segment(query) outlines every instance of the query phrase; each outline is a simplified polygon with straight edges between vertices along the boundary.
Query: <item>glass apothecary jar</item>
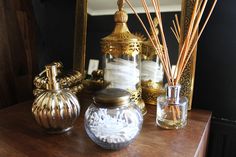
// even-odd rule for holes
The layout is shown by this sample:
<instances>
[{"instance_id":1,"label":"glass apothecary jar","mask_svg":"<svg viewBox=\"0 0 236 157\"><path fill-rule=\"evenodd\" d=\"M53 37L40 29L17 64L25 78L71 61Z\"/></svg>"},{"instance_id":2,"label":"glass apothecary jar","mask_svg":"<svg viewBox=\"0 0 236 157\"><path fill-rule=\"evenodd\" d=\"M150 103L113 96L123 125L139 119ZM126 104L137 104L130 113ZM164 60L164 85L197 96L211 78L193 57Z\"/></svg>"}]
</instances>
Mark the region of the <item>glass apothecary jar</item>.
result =
<instances>
[{"instance_id":1,"label":"glass apothecary jar","mask_svg":"<svg viewBox=\"0 0 236 157\"><path fill-rule=\"evenodd\" d=\"M130 92L132 101L133 101L138 105L144 115L146 111L145 105L141 97L142 92L140 75L141 75L140 69L141 61L141 40L130 32L127 26L128 17L127 13L123 9L123 2L119 0L118 6L119 4L119 10L115 14L114 19L116 24L112 34L106 37L102 38L101 43L101 50L103 55L103 59L104 81L109 84L107 88L118 88L126 90Z\"/></svg>"},{"instance_id":2,"label":"glass apothecary jar","mask_svg":"<svg viewBox=\"0 0 236 157\"><path fill-rule=\"evenodd\" d=\"M174 86L167 86L167 92L166 96L159 96L157 102L157 110L156 121L157 125L163 128L168 129L179 129L185 127L187 123L187 117L188 101L186 97L180 97L180 93L181 85L178 85Z\"/></svg>"},{"instance_id":3,"label":"glass apothecary jar","mask_svg":"<svg viewBox=\"0 0 236 157\"><path fill-rule=\"evenodd\" d=\"M142 113L138 107L130 101L130 95L127 91L120 89L113 88L109 88L101 91L94 97L94 102L90 105L85 114L85 128L88 135L95 143L102 147L106 149L114 149L112 150L120 149L130 144L139 134L142 127L143 119Z\"/></svg>"}]
</instances>

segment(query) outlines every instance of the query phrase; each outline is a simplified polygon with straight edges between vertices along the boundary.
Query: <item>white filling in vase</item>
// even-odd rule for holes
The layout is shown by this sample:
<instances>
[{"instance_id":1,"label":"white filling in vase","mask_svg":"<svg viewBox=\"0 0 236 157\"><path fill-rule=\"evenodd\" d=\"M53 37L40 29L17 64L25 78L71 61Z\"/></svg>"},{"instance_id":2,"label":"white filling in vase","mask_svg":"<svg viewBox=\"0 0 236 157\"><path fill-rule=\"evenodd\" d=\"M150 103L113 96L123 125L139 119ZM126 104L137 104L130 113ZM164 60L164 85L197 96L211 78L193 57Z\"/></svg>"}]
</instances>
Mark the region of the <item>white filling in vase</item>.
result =
<instances>
[{"instance_id":1,"label":"white filling in vase","mask_svg":"<svg viewBox=\"0 0 236 157\"><path fill-rule=\"evenodd\" d=\"M127 90L127 89L132 90L136 90L136 86L140 81L140 71L138 68L138 64L134 62L136 61L131 61L119 58L115 59L111 62L107 62L106 65L104 73L104 79L111 84L108 86L114 88L119 88Z\"/></svg>"}]
</instances>

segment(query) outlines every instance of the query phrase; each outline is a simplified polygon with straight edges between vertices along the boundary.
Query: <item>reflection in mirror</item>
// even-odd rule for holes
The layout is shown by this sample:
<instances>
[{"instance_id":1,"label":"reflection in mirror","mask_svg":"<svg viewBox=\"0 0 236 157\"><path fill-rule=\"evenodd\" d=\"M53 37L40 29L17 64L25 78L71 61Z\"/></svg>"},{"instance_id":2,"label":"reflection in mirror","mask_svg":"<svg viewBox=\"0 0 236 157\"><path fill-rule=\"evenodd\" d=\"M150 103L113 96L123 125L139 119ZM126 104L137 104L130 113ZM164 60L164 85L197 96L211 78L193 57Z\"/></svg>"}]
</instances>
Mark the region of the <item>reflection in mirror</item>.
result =
<instances>
[{"instance_id":1,"label":"reflection in mirror","mask_svg":"<svg viewBox=\"0 0 236 157\"><path fill-rule=\"evenodd\" d=\"M103 3L98 3L94 1L88 1L88 11L90 15L88 15L88 28L86 60L86 70L88 65L87 64L89 59L101 59L100 40L104 37L110 34L114 28L114 21L113 16L116 10L116 4L114 1ZM181 25L181 33L185 33L185 32L188 27L188 18L190 18L194 2L189 0L175 0L177 1L170 0L166 1L161 1L161 7L163 24L170 57L172 64L176 64L178 52L179 47L174 35L169 27L173 25L172 22L176 13L179 18ZM194 78L196 58L196 51L191 60L187 66L187 70L184 73L181 79L182 89L182 95L183 95L189 98L189 109L191 109L192 96L193 92ZM129 17L128 26L131 32L133 33L137 32L145 35L144 31L136 18L134 14L130 14ZM141 18L145 19L145 16L139 8L140 4L136 3L138 10L141 14L140 13ZM128 8L126 12L131 12ZM147 24L147 19L143 21ZM182 8L182 14L179 12ZM100 63L100 69L102 66ZM134 3L137 1L133 1Z\"/></svg>"},{"instance_id":2,"label":"reflection in mirror","mask_svg":"<svg viewBox=\"0 0 236 157\"><path fill-rule=\"evenodd\" d=\"M50 63L54 61L61 61L66 69L72 69L73 54L74 42L74 32L75 12L76 0L67 1L59 0L34 0L32 1L34 13L37 23L36 29L38 38L37 42L38 52L37 50L38 61L40 69L43 69L45 65Z\"/></svg>"},{"instance_id":3,"label":"reflection in mirror","mask_svg":"<svg viewBox=\"0 0 236 157\"><path fill-rule=\"evenodd\" d=\"M87 43L86 70L88 66L89 59L101 59L100 39L108 35L113 31L115 23L114 20L114 15L117 10L117 1L105 1L107 0L95 1L89 0L88 3L88 14L89 12L88 19ZM177 14L180 18L181 0L162 0L161 3L163 22L167 39L169 50L171 53L170 57L174 64L176 61L177 56L178 52L178 44L175 37L171 31L170 26L172 26L172 20L174 19L174 15ZM132 34L133 33L137 33L146 36L144 31L136 18L133 14L129 14L128 26ZM139 1L135 1L139 12L141 13L141 17L145 20L145 16L142 12L141 5ZM129 13L133 12L126 5L124 10ZM100 68L102 66L100 63ZM154 18L154 13L153 16Z\"/></svg>"},{"instance_id":4,"label":"reflection in mirror","mask_svg":"<svg viewBox=\"0 0 236 157\"><path fill-rule=\"evenodd\" d=\"M89 0L88 3L88 13L93 16L97 16L112 15L117 11L117 1L115 0L109 1L105 0L101 0L97 1ZM161 7L161 11L164 12L176 12L181 11L181 0L160 0ZM144 11L141 4L141 1L137 0L131 0L132 4L134 4L135 8L138 13L144 13ZM124 7L127 13L133 13L131 9L126 5ZM148 6L151 6L151 1L147 1ZM153 11L154 13L154 10Z\"/></svg>"}]
</instances>

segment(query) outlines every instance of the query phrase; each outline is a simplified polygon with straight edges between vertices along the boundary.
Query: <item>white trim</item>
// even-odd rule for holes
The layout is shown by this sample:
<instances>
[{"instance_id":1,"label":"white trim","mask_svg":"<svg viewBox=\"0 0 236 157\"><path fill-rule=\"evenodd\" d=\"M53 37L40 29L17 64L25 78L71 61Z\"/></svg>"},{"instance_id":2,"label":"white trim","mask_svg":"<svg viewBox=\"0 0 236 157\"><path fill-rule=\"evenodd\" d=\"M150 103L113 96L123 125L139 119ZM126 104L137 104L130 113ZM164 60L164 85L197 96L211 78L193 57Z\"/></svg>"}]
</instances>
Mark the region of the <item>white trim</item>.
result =
<instances>
[{"instance_id":1,"label":"white trim","mask_svg":"<svg viewBox=\"0 0 236 157\"><path fill-rule=\"evenodd\" d=\"M111 15L115 15L113 14L118 10L116 9L97 10L94 10L88 7L87 9L88 13L89 14L93 16ZM166 6L161 6L161 12L176 12L181 11L181 5L170 5ZM144 11L142 7L138 7L134 9L139 13L144 13ZM130 14L133 14L133 11L129 8L125 8L125 11ZM150 10L153 12L154 12L154 10Z\"/></svg>"}]
</instances>

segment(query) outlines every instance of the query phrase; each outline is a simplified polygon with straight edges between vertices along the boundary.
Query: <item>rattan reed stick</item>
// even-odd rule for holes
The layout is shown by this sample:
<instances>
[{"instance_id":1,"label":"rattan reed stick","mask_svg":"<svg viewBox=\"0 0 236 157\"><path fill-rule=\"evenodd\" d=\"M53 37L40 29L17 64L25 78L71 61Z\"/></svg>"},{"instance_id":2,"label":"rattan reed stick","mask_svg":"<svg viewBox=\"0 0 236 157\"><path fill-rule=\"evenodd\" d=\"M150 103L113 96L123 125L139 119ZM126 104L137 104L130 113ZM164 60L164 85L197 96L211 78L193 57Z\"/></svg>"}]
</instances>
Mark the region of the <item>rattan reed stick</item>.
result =
<instances>
[{"instance_id":1,"label":"rattan reed stick","mask_svg":"<svg viewBox=\"0 0 236 157\"><path fill-rule=\"evenodd\" d=\"M184 67L186 67L187 64L191 56L194 51L201 36L210 18L212 14L214 9L217 2L217 0L214 0L213 4L204 23L197 37L197 38L193 44L193 45L188 55L188 57L185 61L184 65L183 64L183 68L180 74L180 76L181 76L184 70Z\"/></svg>"},{"instance_id":2,"label":"rattan reed stick","mask_svg":"<svg viewBox=\"0 0 236 157\"><path fill-rule=\"evenodd\" d=\"M175 14L175 19L178 30L180 36L180 32L181 30L179 21L178 16L179 15Z\"/></svg>"}]
</instances>

